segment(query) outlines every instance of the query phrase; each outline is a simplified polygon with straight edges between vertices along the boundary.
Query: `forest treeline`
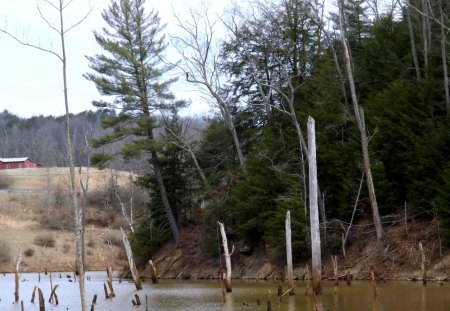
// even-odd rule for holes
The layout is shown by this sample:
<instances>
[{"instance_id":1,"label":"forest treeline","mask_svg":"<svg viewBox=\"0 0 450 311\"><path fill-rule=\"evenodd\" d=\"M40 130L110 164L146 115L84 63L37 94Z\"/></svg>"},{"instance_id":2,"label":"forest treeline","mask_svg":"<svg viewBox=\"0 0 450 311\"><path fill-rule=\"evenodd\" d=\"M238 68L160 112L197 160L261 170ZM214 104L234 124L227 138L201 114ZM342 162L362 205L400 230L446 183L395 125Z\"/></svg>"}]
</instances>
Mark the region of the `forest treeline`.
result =
<instances>
[{"instance_id":1,"label":"forest treeline","mask_svg":"<svg viewBox=\"0 0 450 311\"><path fill-rule=\"evenodd\" d=\"M361 144L360 125L356 122L355 113L362 117L380 217L400 213L412 219L437 219L444 241L450 241L450 112L448 76L450 7L445 0L414 0L383 5L375 0L347 0L339 3L336 13L323 13L326 8L316 1L257 1L248 6L234 7L218 19L211 19L192 8L187 17L177 17L179 30L175 36L163 37L164 27L155 11L144 11L144 1L120 0L102 15L112 31L94 34L106 54L88 57L92 71L85 76L96 85L100 93L114 99L94 101L97 112L85 112L72 117L76 159L84 166L90 157L95 165L104 166L121 154L120 169L127 169L127 160L138 159L149 169L140 172L139 184L151 193L150 202L140 214L134 242L138 255L150 255L159 245L173 238L179 240L179 228L196 226L203 230L205 252L217 252L217 220L225 223L232 239L242 242L245 250L261 247L274 250L281 256L284 251L284 221L287 210L291 211L294 257L306 256L308 247L308 214L306 122L309 115L316 119L317 164L323 244L327 250L340 251L342 240L354 212L354 222L372 223L371 203L365 181L367 177ZM52 117L19 118L4 111L0 116L0 140L2 156L28 156L45 165L65 165L64 140L61 130L64 120ZM171 71L177 68L183 71L183 79L195 86L218 112L199 121L179 116L179 110L188 104L170 93ZM170 41L180 51L180 61L170 66L160 58ZM347 43L356 94L352 90L346 65L343 41ZM356 112L352 102L357 99L359 107ZM375 237L374 229L370 226L369 233Z\"/></svg>"}]
</instances>

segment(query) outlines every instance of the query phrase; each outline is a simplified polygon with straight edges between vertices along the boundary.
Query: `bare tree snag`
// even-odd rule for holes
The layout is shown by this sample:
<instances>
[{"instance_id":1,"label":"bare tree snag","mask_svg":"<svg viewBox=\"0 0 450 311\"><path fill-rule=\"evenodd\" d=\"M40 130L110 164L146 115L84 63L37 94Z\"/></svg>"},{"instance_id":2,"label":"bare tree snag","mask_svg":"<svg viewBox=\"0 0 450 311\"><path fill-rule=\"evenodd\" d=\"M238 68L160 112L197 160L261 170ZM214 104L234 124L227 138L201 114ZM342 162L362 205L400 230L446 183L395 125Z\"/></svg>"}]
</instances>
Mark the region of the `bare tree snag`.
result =
<instances>
[{"instance_id":1,"label":"bare tree snag","mask_svg":"<svg viewBox=\"0 0 450 311\"><path fill-rule=\"evenodd\" d=\"M429 34L428 36L430 26L428 16L427 18L428 12L428 5L427 0L421 0L422 12L424 13L421 17L422 34L423 50L424 68L425 74L425 78L429 77L428 76L429 66L429 53L430 47Z\"/></svg>"},{"instance_id":2,"label":"bare tree snag","mask_svg":"<svg viewBox=\"0 0 450 311\"><path fill-rule=\"evenodd\" d=\"M346 280L347 286L351 286L352 276L350 270L347 270L346 275Z\"/></svg>"},{"instance_id":3,"label":"bare tree snag","mask_svg":"<svg viewBox=\"0 0 450 311\"><path fill-rule=\"evenodd\" d=\"M231 254L232 256L234 249L234 245L230 254L229 251L227 239L225 229L223 223L217 222L219 226L222 238L222 243L224 251L225 262L226 266L226 272L225 276L223 280L226 291L227 292L232 292L231 281L232 272L231 261Z\"/></svg>"},{"instance_id":4,"label":"bare tree snag","mask_svg":"<svg viewBox=\"0 0 450 311\"><path fill-rule=\"evenodd\" d=\"M37 287L35 285L32 292L31 301L31 303L34 303L36 290Z\"/></svg>"},{"instance_id":5,"label":"bare tree snag","mask_svg":"<svg viewBox=\"0 0 450 311\"><path fill-rule=\"evenodd\" d=\"M421 254L421 275L422 281L424 286L426 286L427 282L426 267L426 259L422 244L423 243L419 242L419 247Z\"/></svg>"},{"instance_id":6,"label":"bare tree snag","mask_svg":"<svg viewBox=\"0 0 450 311\"><path fill-rule=\"evenodd\" d=\"M439 8L439 12L441 36L441 54L443 67L444 85L445 98L447 115L449 115L450 117L450 101L449 86L448 69L448 65L446 47L447 44L446 31L444 27L444 20L443 1L439 0L438 3Z\"/></svg>"},{"instance_id":7,"label":"bare tree snag","mask_svg":"<svg viewBox=\"0 0 450 311\"><path fill-rule=\"evenodd\" d=\"M157 272L156 274L156 269L152 260L149 260L150 271L150 275L152 280L153 285L154 284L158 283Z\"/></svg>"},{"instance_id":8,"label":"bare tree snag","mask_svg":"<svg viewBox=\"0 0 450 311\"><path fill-rule=\"evenodd\" d=\"M304 269L304 278L306 283L305 290L305 297L308 293L308 292L310 285L310 281L311 277L310 274L310 270L309 265L306 265Z\"/></svg>"},{"instance_id":9,"label":"bare tree snag","mask_svg":"<svg viewBox=\"0 0 450 311\"><path fill-rule=\"evenodd\" d=\"M363 156L364 166L369 196L374 224L378 241L382 240L384 236L384 232L383 230L378 207L372 175L370 160L368 149L368 141L364 119L364 113L358 102L353 74L352 65L344 28L344 23L343 21L344 17L343 0L340 0L340 9L339 20L342 43L343 47L344 57L351 94L354 112L360 134L361 145Z\"/></svg>"},{"instance_id":10,"label":"bare tree snag","mask_svg":"<svg viewBox=\"0 0 450 311\"><path fill-rule=\"evenodd\" d=\"M134 235L135 231L131 216L129 218L126 211L125 206L122 201L119 195L116 190L114 192L115 196L117 199L121 207L122 215L123 215L125 220L129 226L132 233L133 233Z\"/></svg>"},{"instance_id":11,"label":"bare tree snag","mask_svg":"<svg viewBox=\"0 0 450 311\"><path fill-rule=\"evenodd\" d=\"M112 278L112 274L113 274L111 266L110 266L107 268L108 282L107 282L110 292L109 296L112 298L114 298L116 296L113 288Z\"/></svg>"},{"instance_id":12,"label":"bare tree snag","mask_svg":"<svg viewBox=\"0 0 450 311\"><path fill-rule=\"evenodd\" d=\"M136 299L132 300L133 305L137 306L141 305L140 296L139 298L138 294L133 295L136 297L134 298Z\"/></svg>"},{"instance_id":13,"label":"bare tree snag","mask_svg":"<svg viewBox=\"0 0 450 311\"><path fill-rule=\"evenodd\" d=\"M51 303L55 303L53 304L57 305L59 304L58 297L56 293L56 289L58 286L59 285L55 285L55 286L52 290L49 301Z\"/></svg>"},{"instance_id":14,"label":"bare tree snag","mask_svg":"<svg viewBox=\"0 0 450 311\"><path fill-rule=\"evenodd\" d=\"M42 291L39 287L38 289L39 305L39 311L45 311L45 303Z\"/></svg>"},{"instance_id":15,"label":"bare tree snag","mask_svg":"<svg viewBox=\"0 0 450 311\"><path fill-rule=\"evenodd\" d=\"M106 299L107 299L111 298L109 293L108 290L106 283L103 283L105 298Z\"/></svg>"},{"instance_id":16,"label":"bare tree snag","mask_svg":"<svg viewBox=\"0 0 450 311\"><path fill-rule=\"evenodd\" d=\"M293 295L295 294L294 285L293 270L292 253L291 230L291 226L290 211L287 211L286 216L285 224L286 236L286 247L287 269L287 275L289 290L289 295Z\"/></svg>"},{"instance_id":17,"label":"bare tree snag","mask_svg":"<svg viewBox=\"0 0 450 311\"><path fill-rule=\"evenodd\" d=\"M20 264L22 260L21 252L19 249L19 253L16 259L15 264L15 293L14 291L15 300L16 304L19 300L19 272Z\"/></svg>"},{"instance_id":18,"label":"bare tree snag","mask_svg":"<svg viewBox=\"0 0 450 311\"><path fill-rule=\"evenodd\" d=\"M141 291L142 287L140 276L135 264L133 257L132 251L127 237L121 226L120 231L121 229L121 232L123 241L127 256L130 269L136 289Z\"/></svg>"},{"instance_id":19,"label":"bare tree snag","mask_svg":"<svg viewBox=\"0 0 450 311\"><path fill-rule=\"evenodd\" d=\"M338 270L337 255L331 255L332 263L333 263L334 279L335 283L334 284L335 286L339 286L339 279Z\"/></svg>"},{"instance_id":20,"label":"bare tree snag","mask_svg":"<svg viewBox=\"0 0 450 311\"><path fill-rule=\"evenodd\" d=\"M86 311L86 305L84 281L84 266L83 262L84 244L84 236L82 211L79 207L77 201L77 196L75 178L74 163L71 136L70 125L69 99L68 92L67 63L66 46L65 42L67 33L85 21L92 10L92 7L88 13L77 21L67 27L65 24L64 11L74 0L61 0L55 1L47 0L42 3L57 11L58 23L54 24L49 20L47 15L43 13L39 2L37 2L37 10L42 20L53 30L57 33L60 45L60 53L53 50L44 48L39 45L35 45L20 39L3 29L0 29L1 32L7 35L22 45L34 48L57 57L61 61L62 69L62 78L64 99L65 115L65 131L66 137L67 153L70 170L70 193L74 215L75 224L76 260L80 275L79 285L81 302L81 310Z\"/></svg>"},{"instance_id":21,"label":"bare tree snag","mask_svg":"<svg viewBox=\"0 0 450 311\"><path fill-rule=\"evenodd\" d=\"M374 298L377 298L378 296L378 289L377 287L375 275L373 270L372 269L370 273L371 281L371 282L373 289Z\"/></svg>"},{"instance_id":22,"label":"bare tree snag","mask_svg":"<svg viewBox=\"0 0 450 311\"><path fill-rule=\"evenodd\" d=\"M410 40L412 54L416 73L416 77L419 81L421 77L419 63L417 55L415 39L413 26L412 23L410 13L409 0L406 0L406 4L405 11L407 21Z\"/></svg>"},{"instance_id":23,"label":"bare tree snag","mask_svg":"<svg viewBox=\"0 0 450 311\"><path fill-rule=\"evenodd\" d=\"M311 250L312 254L312 270L313 290L316 295L321 295L322 291L322 286L321 281L322 277L321 272L321 250L320 231L319 222L318 199L318 190L316 159L315 127L315 122L312 117L308 117L308 124L307 128L308 132L308 147L309 153L308 157L309 171L309 187L310 209Z\"/></svg>"}]
</instances>

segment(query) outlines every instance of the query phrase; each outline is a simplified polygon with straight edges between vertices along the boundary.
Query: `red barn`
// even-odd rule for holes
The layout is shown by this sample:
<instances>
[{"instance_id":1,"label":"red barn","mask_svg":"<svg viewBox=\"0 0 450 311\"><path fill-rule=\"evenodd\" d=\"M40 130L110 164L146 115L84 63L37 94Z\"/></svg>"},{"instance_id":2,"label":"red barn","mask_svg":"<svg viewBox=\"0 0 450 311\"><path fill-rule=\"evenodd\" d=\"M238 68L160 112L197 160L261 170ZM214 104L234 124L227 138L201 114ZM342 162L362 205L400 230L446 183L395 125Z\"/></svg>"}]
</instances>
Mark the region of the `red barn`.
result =
<instances>
[{"instance_id":1,"label":"red barn","mask_svg":"<svg viewBox=\"0 0 450 311\"><path fill-rule=\"evenodd\" d=\"M23 157L19 158L0 158L0 170L8 169L29 168L35 168L39 165L38 164L34 162L27 157Z\"/></svg>"}]
</instances>

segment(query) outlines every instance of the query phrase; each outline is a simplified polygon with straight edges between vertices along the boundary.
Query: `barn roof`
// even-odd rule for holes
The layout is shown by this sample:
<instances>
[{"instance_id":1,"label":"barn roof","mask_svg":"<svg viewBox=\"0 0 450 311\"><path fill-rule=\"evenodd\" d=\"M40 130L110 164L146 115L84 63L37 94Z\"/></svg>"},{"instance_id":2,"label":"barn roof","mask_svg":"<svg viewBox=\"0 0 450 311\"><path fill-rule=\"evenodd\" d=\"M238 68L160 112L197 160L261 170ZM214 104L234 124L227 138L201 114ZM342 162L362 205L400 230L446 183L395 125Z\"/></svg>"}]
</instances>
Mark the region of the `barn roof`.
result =
<instances>
[{"instance_id":1,"label":"barn roof","mask_svg":"<svg viewBox=\"0 0 450 311\"><path fill-rule=\"evenodd\" d=\"M28 157L22 157L18 158L0 158L0 162L8 163L9 162L23 162L30 158Z\"/></svg>"}]
</instances>

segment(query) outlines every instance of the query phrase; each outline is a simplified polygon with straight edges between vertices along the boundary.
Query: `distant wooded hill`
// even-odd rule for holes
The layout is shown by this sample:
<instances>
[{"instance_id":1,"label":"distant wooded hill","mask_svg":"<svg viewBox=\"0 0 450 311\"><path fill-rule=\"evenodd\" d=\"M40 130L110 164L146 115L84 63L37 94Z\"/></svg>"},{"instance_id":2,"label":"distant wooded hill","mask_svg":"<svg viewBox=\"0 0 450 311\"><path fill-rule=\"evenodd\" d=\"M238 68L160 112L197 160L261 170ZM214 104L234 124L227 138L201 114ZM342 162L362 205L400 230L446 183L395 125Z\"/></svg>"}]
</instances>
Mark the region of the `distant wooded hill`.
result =
<instances>
[{"instance_id":1,"label":"distant wooded hill","mask_svg":"<svg viewBox=\"0 0 450 311\"><path fill-rule=\"evenodd\" d=\"M61 167L68 166L65 136L65 116L35 116L28 118L22 118L5 110L0 115L0 157L8 158L11 157L29 157L34 161L45 167ZM89 146L90 140L94 138L105 134L108 131L102 128L101 123L102 111L88 111L71 115L71 133L74 145L75 166L88 166L89 156L93 149ZM119 157L108 163L107 165L116 169L138 171L147 165L146 160L142 160L134 159L126 162ZM107 147L102 147L102 151L114 153L117 153L124 142L119 142Z\"/></svg>"}]
</instances>

